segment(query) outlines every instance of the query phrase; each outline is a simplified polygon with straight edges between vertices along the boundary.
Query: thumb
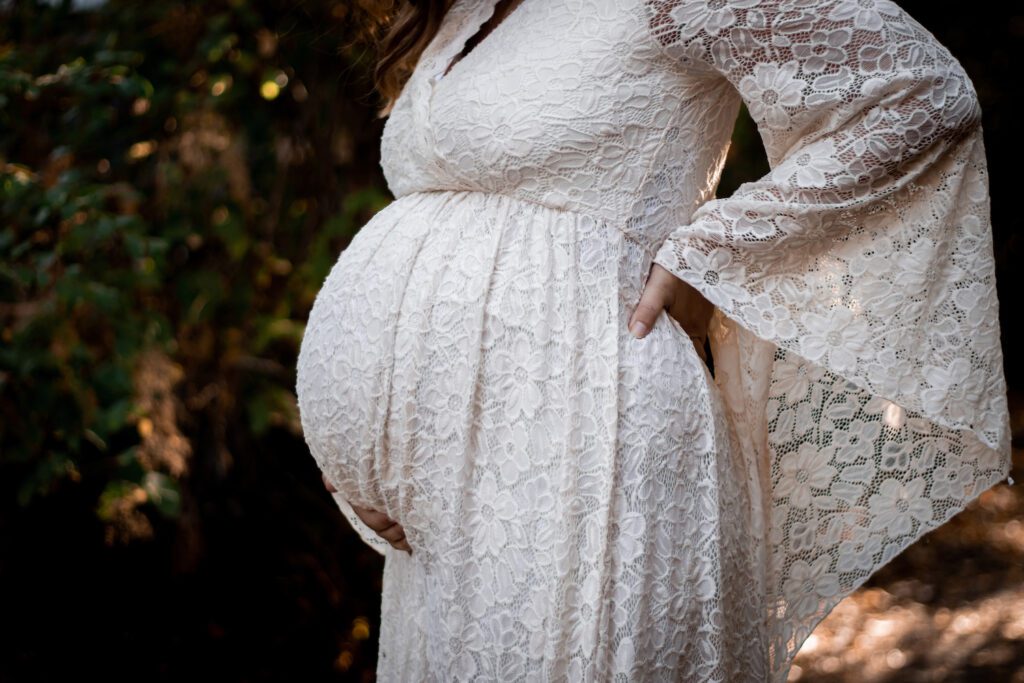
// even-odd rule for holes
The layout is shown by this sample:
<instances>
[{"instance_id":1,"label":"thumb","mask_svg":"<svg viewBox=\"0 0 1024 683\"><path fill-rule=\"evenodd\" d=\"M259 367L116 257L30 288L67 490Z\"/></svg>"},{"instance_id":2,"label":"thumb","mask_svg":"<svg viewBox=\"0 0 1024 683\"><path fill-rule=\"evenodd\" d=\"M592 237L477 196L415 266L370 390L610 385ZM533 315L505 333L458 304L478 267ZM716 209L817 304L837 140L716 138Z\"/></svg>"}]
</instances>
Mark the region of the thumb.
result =
<instances>
[{"instance_id":1,"label":"thumb","mask_svg":"<svg viewBox=\"0 0 1024 683\"><path fill-rule=\"evenodd\" d=\"M641 297L630 318L628 325L630 332L637 338L643 338L653 327L657 318L672 302L672 293L671 280L660 276L663 274L656 269L651 272L643 291Z\"/></svg>"}]
</instances>

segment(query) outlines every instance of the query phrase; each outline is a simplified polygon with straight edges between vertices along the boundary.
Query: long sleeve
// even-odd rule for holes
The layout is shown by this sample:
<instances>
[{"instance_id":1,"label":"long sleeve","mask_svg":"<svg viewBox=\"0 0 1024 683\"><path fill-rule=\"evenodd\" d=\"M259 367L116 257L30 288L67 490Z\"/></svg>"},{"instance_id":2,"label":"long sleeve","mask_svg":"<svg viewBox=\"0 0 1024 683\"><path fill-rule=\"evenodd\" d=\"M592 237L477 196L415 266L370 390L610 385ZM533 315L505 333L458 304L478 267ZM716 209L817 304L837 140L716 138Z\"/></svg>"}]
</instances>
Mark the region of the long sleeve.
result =
<instances>
[{"instance_id":1,"label":"long sleeve","mask_svg":"<svg viewBox=\"0 0 1024 683\"><path fill-rule=\"evenodd\" d=\"M986 162L978 99L968 76L946 48L908 14L888 0L649 0L650 36L686 90L695 80L709 96L709 130L723 131L712 109L731 115L739 97L754 118L768 154L770 171L759 180L742 184L731 196L699 203L683 225L670 225L652 260L699 290L717 308L710 332L716 376L742 447L751 487L752 513L765 542L764 580L773 683L781 683L802 643L830 610L897 554L962 510L980 494L1008 476L1011 466L1010 429L1000 339Z\"/></svg>"},{"instance_id":2,"label":"long sleeve","mask_svg":"<svg viewBox=\"0 0 1024 683\"><path fill-rule=\"evenodd\" d=\"M675 227L653 260L698 289L725 314L764 339L837 373L862 388L951 428L973 430L988 447L1007 450L1009 437L990 229L987 175L979 103L970 79L948 50L915 20L890 0L673 0L653 3L652 35L681 70L731 84L757 123L772 169L761 179L741 185L731 196L701 203L688 224Z\"/></svg>"}]
</instances>

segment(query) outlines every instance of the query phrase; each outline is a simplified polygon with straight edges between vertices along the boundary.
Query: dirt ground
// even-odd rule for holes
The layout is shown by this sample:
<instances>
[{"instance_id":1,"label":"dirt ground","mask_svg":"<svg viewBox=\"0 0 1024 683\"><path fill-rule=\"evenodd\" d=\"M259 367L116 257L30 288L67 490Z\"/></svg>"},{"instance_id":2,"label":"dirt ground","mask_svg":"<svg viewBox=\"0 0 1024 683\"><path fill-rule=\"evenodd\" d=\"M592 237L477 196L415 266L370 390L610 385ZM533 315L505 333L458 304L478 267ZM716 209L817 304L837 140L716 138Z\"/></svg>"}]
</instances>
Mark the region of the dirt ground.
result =
<instances>
[{"instance_id":1,"label":"dirt ground","mask_svg":"<svg viewBox=\"0 0 1024 683\"><path fill-rule=\"evenodd\" d=\"M856 592L836 606L805 643L796 658L789 680L804 683L907 683L940 682L1024 683L1024 450L1017 439L1013 455L1012 486L1005 481L980 495L969 507L892 560Z\"/></svg>"}]
</instances>

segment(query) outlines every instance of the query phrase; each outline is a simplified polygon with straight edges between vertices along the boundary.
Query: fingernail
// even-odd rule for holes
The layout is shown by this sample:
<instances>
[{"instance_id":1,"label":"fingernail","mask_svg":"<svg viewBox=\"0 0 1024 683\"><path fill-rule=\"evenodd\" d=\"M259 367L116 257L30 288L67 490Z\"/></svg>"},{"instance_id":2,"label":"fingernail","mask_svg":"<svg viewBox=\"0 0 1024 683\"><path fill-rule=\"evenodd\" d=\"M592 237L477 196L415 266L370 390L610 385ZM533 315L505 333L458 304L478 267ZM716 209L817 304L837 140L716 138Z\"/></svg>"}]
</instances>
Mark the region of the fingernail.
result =
<instances>
[{"instance_id":1,"label":"fingernail","mask_svg":"<svg viewBox=\"0 0 1024 683\"><path fill-rule=\"evenodd\" d=\"M630 329L631 333L637 338L642 338L647 330L647 326L643 322L638 320L634 322Z\"/></svg>"}]
</instances>

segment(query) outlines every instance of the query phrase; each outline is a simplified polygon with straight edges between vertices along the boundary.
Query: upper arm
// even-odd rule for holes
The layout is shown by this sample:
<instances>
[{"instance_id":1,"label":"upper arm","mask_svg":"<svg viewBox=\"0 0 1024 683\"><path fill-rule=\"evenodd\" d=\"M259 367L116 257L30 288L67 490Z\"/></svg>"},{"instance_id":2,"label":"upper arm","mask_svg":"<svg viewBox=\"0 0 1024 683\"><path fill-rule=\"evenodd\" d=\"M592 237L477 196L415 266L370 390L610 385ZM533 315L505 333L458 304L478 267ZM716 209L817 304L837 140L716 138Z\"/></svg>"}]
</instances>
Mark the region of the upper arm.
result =
<instances>
[{"instance_id":1,"label":"upper arm","mask_svg":"<svg viewBox=\"0 0 1024 683\"><path fill-rule=\"evenodd\" d=\"M891 0L649 0L650 32L670 59L689 71L728 81L738 92L757 125L772 165L789 153L831 133L847 159L864 158L865 167L888 167L944 136L956 136L980 122L980 107L971 81L959 63L931 33Z\"/></svg>"}]
</instances>

